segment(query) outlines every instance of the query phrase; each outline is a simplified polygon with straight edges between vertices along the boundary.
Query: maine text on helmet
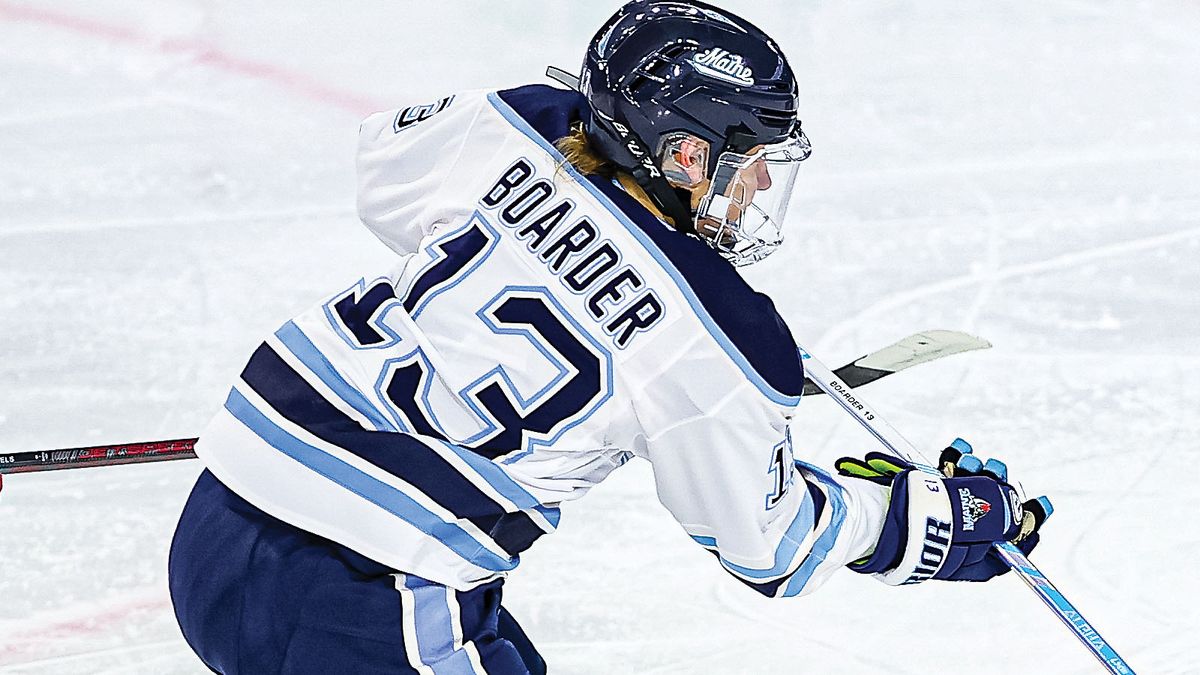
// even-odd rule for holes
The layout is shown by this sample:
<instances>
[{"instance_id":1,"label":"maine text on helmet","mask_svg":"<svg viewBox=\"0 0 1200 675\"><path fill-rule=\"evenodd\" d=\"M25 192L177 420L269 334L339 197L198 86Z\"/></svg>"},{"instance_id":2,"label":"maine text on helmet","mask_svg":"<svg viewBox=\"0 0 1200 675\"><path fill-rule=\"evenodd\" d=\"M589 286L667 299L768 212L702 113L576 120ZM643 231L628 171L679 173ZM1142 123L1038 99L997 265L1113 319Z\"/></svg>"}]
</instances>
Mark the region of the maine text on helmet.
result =
<instances>
[{"instance_id":1,"label":"maine text on helmet","mask_svg":"<svg viewBox=\"0 0 1200 675\"><path fill-rule=\"evenodd\" d=\"M752 69L746 65L742 56L731 53L719 47L713 47L708 50L692 57L691 61L699 73L718 79L747 86L754 84Z\"/></svg>"}]
</instances>

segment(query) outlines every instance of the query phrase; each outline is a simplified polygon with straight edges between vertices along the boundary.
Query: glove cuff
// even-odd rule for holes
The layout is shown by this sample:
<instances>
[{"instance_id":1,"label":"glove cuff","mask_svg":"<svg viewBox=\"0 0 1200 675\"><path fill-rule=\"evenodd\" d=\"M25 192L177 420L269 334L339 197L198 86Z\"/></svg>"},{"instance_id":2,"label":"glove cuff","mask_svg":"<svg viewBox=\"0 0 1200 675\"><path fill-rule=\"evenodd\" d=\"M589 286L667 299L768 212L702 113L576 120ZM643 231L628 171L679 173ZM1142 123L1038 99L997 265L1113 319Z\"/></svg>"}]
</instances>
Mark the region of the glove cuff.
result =
<instances>
[{"instance_id":1,"label":"glove cuff","mask_svg":"<svg viewBox=\"0 0 1200 675\"><path fill-rule=\"evenodd\" d=\"M894 521L902 527L885 527L879 543L871 558L857 570L865 573L874 572L874 577L889 585L902 585L918 583L931 578L939 572L946 561L953 537L953 509L949 493L942 477L917 470L910 470L897 475L892 484L892 499L887 516L887 521ZM888 532L903 533L901 537L887 537ZM880 572L881 563L887 566Z\"/></svg>"}]
</instances>

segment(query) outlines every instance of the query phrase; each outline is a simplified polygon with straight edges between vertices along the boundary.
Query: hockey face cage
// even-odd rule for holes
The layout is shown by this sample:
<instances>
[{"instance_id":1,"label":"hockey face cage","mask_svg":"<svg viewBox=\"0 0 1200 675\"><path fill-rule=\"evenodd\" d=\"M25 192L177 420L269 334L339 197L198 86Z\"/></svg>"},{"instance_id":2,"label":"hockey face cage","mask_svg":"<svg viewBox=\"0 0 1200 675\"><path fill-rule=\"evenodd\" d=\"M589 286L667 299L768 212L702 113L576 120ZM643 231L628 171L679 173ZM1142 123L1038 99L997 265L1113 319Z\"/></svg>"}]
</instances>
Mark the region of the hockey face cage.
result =
<instances>
[{"instance_id":1,"label":"hockey face cage","mask_svg":"<svg viewBox=\"0 0 1200 675\"><path fill-rule=\"evenodd\" d=\"M803 132L797 127L786 139L777 143L757 146L744 153L726 150L718 157L710 176L705 175L710 164L708 143L686 133L669 134L664 137L660 153L663 175L671 185L694 193L708 184L694 211L694 226L696 234L735 266L744 266L762 260L778 248L783 239L782 226L800 163L811 154L811 147Z\"/></svg>"}]
</instances>

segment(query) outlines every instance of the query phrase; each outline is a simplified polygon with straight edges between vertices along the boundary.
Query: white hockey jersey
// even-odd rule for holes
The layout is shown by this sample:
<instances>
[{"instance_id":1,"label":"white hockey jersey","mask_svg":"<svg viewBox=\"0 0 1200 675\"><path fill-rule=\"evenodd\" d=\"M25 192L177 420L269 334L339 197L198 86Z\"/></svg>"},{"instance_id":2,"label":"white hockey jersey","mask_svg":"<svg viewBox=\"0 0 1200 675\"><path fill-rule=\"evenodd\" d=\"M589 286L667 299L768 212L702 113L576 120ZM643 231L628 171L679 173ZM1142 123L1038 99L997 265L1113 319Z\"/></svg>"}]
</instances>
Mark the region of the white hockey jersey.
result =
<instances>
[{"instance_id":1,"label":"white hockey jersey","mask_svg":"<svg viewBox=\"0 0 1200 675\"><path fill-rule=\"evenodd\" d=\"M557 526L561 502L579 497L634 455L651 461L660 500L696 542L714 552L728 571L766 595L798 595L873 547L882 524L884 491L862 480L843 485L824 472L794 460L787 426L803 386L802 370L793 339L768 298L753 291L710 247L665 225L612 180L577 174L552 145L589 113L582 95L542 85L499 92L470 92L369 117L361 127L359 157L359 217L402 258L392 274L360 280L283 326L258 349L196 449L219 480L265 512L403 571L463 590L506 574L533 540Z\"/></svg>"}]
</instances>

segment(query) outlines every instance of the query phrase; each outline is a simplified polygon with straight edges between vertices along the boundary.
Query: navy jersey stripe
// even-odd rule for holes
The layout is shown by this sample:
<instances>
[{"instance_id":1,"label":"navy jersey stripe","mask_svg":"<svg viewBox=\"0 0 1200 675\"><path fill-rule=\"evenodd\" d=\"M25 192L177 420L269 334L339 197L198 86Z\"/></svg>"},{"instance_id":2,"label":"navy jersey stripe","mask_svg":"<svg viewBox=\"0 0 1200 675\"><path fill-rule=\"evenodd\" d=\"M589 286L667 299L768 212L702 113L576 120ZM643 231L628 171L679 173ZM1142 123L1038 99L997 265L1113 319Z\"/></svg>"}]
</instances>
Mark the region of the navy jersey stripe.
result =
<instances>
[{"instance_id":1,"label":"navy jersey stripe","mask_svg":"<svg viewBox=\"0 0 1200 675\"><path fill-rule=\"evenodd\" d=\"M804 480L807 489L813 501L814 507L813 513L814 513L813 519L814 527L820 523L827 501L824 492L814 483Z\"/></svg>"},{"instance_id":2,"label":"navy jersey stripe","mask_svg":"<svg viewBox=\"0 0 1200 675\"><path fill-rule=\"evenodd\" d=\"M280 415L324 441L344 449L409 483L458 518L468 521L490 536L510 557L524 550L545 531L523 512L508 512L435 451L408 434L364 430L351 418L327 400L295 371L268 344L263 344L254 353L242 374L242 379Z\"/></svg>"},{"instance_id":3,"label":"navy jersey stripe","mask_svg":"<svg viewBox=\"0 0 1200 675\"><path fill-rule=\"evenodd\" d=\"M774 597L780 586L786 583L790 576L786 576L764 583L753 582L735 574L731 574L734 578L753 589L768 597ZM720 555L718 551L709 549L709 551L720 560Z\"/></svg>"},{"instance_id":4,"label":"navy jersey stripe","mask_svg":"<svg viewBox=\"0 0 1200 675\"><path fill-rule=\"evenodd\" d=\"M661 254L654 257L677 270L687 291L693 293L703 307L694 307L702 320L706 312L737 353L731 355L736 361L743 357L757 377L785 398L779 402L795 405L803 389L803 370L792 335L768 297L753 290L733 267L714 250L697 239L674 230L661 221L621 188L602 176L590 175L585 179L608 198L640 231ZM582 94L541 85L531 85L495 94L548 145L568 134L573 124L586 121L591 113Z\"/></svg>"}]
</instances>

